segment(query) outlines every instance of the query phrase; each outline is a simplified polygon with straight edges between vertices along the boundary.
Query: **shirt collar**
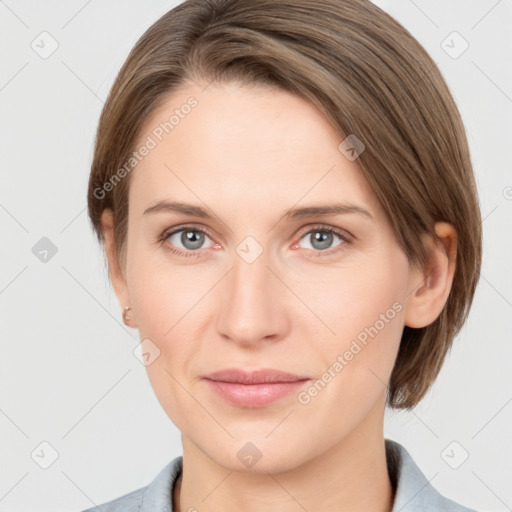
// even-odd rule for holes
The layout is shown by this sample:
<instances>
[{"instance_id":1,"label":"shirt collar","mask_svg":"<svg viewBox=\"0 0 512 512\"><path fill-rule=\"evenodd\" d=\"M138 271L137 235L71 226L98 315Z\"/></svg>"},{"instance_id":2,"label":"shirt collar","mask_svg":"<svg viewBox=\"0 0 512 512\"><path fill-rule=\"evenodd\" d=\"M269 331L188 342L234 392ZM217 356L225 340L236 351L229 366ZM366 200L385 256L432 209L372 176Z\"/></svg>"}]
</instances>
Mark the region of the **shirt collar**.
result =
<instances>
[{"instance_id":1,"label":"shirt collar","mask_svg":"<svg viewBox=\"0 0 512 512\"><path fill-rule=\"evenodd\" d=\"M404 447L396 441L385 439L386 456L389 473L395 493L395 497L392 512L438 512L442 510L446 512L475 512L456 503L442 496L430 483ZM182 456L178 456L166 465L151 483L147 486L143 495L139 512L172 512L171 497L174 486L182 470Z\"/></svg>"},{"instance_id":2,"label":"shirt collar","mask_svg":"<svg viewBox=\"0 0 512 512\"><path fill-rule=\"evenodd\" d=\"M430 481L426 477L417 465L407 450L398 442L386 439L386 454L389 473L392 483L396 486L394 504L391 512L436 512L475 512L474 510L465 507L443 496L431 485Z\"/></svg>"}]
</instances>

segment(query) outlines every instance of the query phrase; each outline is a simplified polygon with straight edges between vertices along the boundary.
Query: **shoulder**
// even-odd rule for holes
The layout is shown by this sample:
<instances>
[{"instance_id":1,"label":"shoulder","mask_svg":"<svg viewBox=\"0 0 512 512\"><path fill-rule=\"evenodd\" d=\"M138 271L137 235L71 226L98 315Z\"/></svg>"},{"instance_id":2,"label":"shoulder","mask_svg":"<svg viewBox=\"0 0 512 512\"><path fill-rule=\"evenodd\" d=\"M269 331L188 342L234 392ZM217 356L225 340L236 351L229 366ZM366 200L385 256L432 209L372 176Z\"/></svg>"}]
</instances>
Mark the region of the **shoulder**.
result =
<instances>
[{"instance_id":1,"label":"shoulder","mask_svg":"<svg viewBox=\"0 0 512 512\"><path fill-rule=\"evenodd\" d=\"M182 470L182 455L168 463L148 485L135 490L110 501L95 506L82 511L84 512L173 512L171 500L172 490L176 481Z\"/></svg>"},{"instance_id":2,"label":"shoulder","mask_svg":"<svg viewBox=\"0 0 512 512\"><path fill-rule=\"evenodd\" d=\"M468 508L444 496L435 489L417 465L407 450L400 444L394 441L386 439L386 453L388 460L388 465L390 472L394 477L396 487L395 496L392 512L417 512L420 510L423 512L478 512L473 509Z\"/></svg>"}]
</instances>

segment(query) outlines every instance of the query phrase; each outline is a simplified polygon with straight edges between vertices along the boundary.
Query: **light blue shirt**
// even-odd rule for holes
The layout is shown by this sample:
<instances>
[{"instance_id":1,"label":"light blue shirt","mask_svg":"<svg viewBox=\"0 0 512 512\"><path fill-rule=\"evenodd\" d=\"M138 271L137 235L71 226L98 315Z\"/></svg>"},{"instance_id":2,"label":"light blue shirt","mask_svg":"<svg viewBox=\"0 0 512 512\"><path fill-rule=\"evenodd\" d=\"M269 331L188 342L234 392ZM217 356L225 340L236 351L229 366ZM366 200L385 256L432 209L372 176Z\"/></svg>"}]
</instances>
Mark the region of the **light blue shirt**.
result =
<instances>
[{"instance_id":1,"label":"light blue shirt","mask_svg":"<svg viewBox=\"0 0 512 512\"><path fill-rule=\"evenodd\" d=\"M385 443L388 466L391 475L395 476L397 484L392 512L476 512L475 510L467 508L443 496L432 486L404 447L400 444L386 438ZM167 464L150 484L113 500L81 512L173 512L172 503L172 495L175 484L182 470L182 456L178 456Z\"/></svg>"}]
</instances>

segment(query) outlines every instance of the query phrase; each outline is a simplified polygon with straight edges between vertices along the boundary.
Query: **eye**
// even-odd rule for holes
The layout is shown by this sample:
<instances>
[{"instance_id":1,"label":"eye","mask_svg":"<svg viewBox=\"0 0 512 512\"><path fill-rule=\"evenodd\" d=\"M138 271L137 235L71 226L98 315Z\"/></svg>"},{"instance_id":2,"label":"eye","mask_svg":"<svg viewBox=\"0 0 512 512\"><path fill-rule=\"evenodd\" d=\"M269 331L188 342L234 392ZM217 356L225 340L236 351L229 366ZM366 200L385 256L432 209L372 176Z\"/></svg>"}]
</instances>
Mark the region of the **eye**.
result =
<instances>
[{"instance_id":1,"label":"eye","mask_svg":"<svg viewBox=\"0 0 512 512\"><path fill-rule=\"evenodd\" d=\"M291 247L296 250L303 239L306 243L306 249L315 256L322 256L344 250L348 244L352 243L352 237L347 233L330 226L320 225L309 229L307 232L303 233L299 241ZM205 230L196 226L179 226L166 231L162 235L159 240L163 244L165 249L180 256L189 257L200 256L206 239L212 240ZM220 247L217 243L212 247ZM337 238L339 242L332 246L336 241Z\"/></svg>"},{"instance_id":2,"label":"eye","mask_svg":"<svg viewBox=\"0 0 512 512\"><path fill-rule=\"evenodd\" d=\"M163 233L160 241L165 242L169 241L169 244L165 244L165 248L171 252L174 253L185 256L196 256L200 249L202 249L206 239L211 239L203 229L196 227L180 227Z\"/></svg>"},{"instance_id":3,"label":"eye","mask_svg":"<svg viewBox=\"0 0 512 512\"><path fill-rule=\"evenodd\" d=\"M310 247L305 247L321 254L322 252L330 254L339 250L343 250L345 245L349 244L351 240L348 235L341 231L330 226L315 226L314 228L309 230L301 237L300 241L305 240L307 245L309 242ZM337 238L340 242L333 246L333 245ZM298 244L296 244L291 248L296 248Z\"/></svg>"}]
</instances>

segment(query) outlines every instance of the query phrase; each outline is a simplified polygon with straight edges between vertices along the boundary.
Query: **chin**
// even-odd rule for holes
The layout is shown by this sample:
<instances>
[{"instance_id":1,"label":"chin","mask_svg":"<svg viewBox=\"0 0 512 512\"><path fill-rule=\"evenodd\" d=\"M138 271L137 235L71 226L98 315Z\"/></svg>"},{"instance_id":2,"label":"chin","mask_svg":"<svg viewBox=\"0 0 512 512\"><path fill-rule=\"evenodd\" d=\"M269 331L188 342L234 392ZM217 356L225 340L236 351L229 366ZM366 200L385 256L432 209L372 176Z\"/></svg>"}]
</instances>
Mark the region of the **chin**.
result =
<instances>
[{"instance_id":1,"label":"chin","mask_svg":"<svg viewBox=\"0 0 512 512\"><path fill-rule=\"evenodd\" d=\"M219 443L221 451L214 451L210 449L205 453L219 465L231 471L242 473L263 474L275 474L292 470L309 460L308 454L304 449L304 442L283 444L283 439L275 438L275 442L264 437L261 433L260 436L247 437L242 440L235 438L223 446Z\"/></svg>"}]
</instances>

